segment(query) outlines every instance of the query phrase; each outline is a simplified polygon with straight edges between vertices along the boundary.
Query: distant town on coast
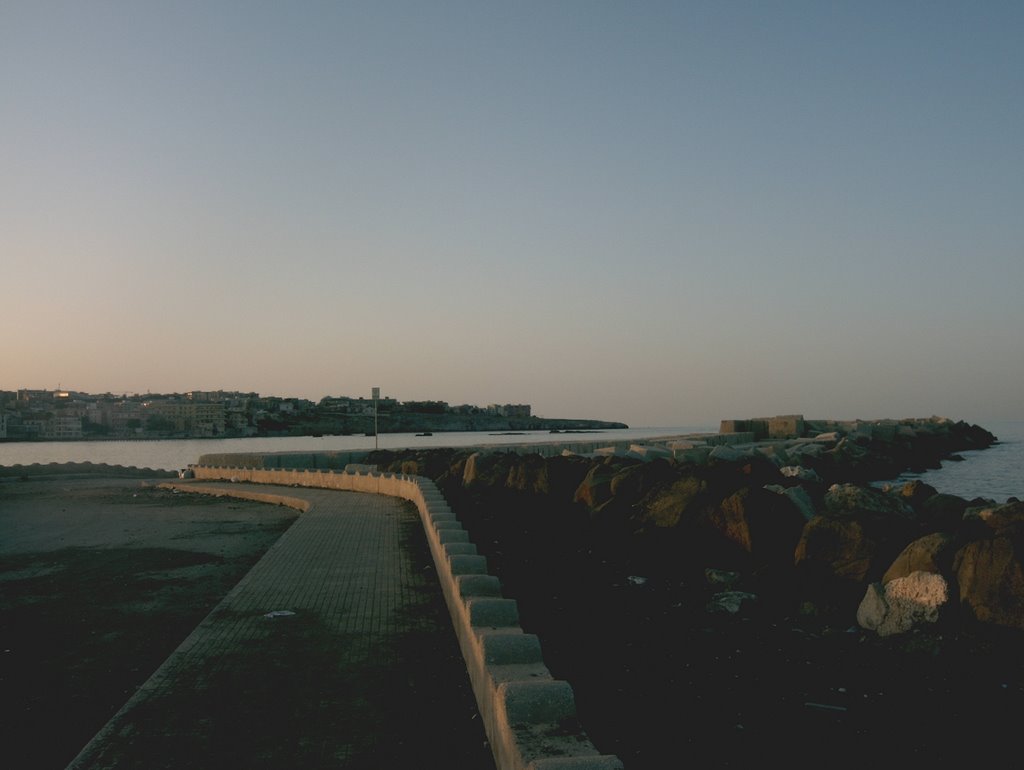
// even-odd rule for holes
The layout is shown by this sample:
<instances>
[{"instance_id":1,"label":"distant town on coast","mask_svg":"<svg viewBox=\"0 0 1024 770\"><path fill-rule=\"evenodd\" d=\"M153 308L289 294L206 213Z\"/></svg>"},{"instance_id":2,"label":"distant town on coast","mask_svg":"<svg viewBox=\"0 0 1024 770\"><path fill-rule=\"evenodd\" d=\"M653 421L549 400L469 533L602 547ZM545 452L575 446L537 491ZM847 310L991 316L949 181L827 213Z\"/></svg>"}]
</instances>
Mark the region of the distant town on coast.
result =
<instances>
[{"instance_id":1,"label":"distant town on coast","mask_svg":"<svg viewBox=\"0 0 1024 770\"><path fill-rule=\"evenodd\" d=\"M371 398L328 395L316 403L308 399L270 396L234 391L197 391L163 394L92 394L68 390L24 390L0 391L0 441L70 441L116 439L170 439L338 435L458 431L595 430L629 428L625 423L586 419L544 418L533 416L529 404L451 405L444 401L399 401L390 397Z\"/></svg>"}]
</instances>

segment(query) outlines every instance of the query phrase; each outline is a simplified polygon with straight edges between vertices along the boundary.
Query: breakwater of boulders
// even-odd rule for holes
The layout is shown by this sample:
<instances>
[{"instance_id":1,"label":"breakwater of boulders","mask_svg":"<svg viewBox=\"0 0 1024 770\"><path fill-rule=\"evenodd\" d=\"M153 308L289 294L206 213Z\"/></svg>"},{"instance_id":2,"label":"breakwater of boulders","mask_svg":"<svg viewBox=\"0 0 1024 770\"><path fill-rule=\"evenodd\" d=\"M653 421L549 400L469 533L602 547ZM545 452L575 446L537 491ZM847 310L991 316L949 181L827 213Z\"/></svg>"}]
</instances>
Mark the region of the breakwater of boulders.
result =
<instances>
[{"instance_id":1,"label":"breakwater of boulders","mask_svg":"<svg viewBox=\"0 0 1024 770\"><path fill-rule=\"evenodd\" d=\"M853 623L884 636L904 632L925 623L984 623L1024 630L1024 504L1012 498L1004 504L943 494L919 481L890 486L882 482L909 470L933 468L965 451L986 448L999 439L981 426L935 417L854 426L783 439L740 442L694 441L617 453L567 454L551 457L503 451L441 449L373 452L366 460L384 470L425 475L435 480L510 590L529 583L531 570L560 576L571 584L667 586L709 612L816 617L838 623Z\"/></svg>"}]
</instances>

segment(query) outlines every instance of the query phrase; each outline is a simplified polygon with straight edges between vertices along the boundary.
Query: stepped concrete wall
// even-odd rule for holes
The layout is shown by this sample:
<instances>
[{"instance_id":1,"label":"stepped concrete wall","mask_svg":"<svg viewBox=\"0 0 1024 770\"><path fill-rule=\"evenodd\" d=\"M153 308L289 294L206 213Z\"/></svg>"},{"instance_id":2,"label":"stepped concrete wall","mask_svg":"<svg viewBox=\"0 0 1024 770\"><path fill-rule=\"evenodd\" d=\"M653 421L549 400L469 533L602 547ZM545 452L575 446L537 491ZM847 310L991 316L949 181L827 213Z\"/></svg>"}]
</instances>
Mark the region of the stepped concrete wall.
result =
<instances>
[{"instance_id":1,"label":"stepped concrete wall","mask_svg":"<svg viewBox=\"0 0 1024 770\"><path fill-rule=\"evenodd\" d=\"M199 465L189 466L197 480L224 480L289 486L312 487L390 495L412 501L418 509L444 595L498 770L622 770L622 762L614 755L601 755L583 732L566 726L578 724L573 690L567 682L554 679L544 664L539 637L521 631L516 601L502 596L499 580L487 573L486 558L480 554L433 481L419 476L373 472L348 472L317 468L266 468Z\"/></svg>"}]
</instances>

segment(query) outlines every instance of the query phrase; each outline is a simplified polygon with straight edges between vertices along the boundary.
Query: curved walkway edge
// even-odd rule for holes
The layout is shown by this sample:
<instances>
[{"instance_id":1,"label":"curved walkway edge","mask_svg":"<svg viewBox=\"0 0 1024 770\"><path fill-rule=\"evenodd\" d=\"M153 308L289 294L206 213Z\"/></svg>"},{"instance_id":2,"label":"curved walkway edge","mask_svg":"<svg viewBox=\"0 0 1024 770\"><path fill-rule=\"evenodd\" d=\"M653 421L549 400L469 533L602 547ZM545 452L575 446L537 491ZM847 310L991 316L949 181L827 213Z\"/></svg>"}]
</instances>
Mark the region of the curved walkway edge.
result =
<instances>
[{"instance_id":1,"label":"curved walkway edge","mask_svg":"<svg viewBox=\"0 0 1024 770\"><path fill-rule=\"evenodd\" d=\"M417 476L376 472L341 472L329 470L267 469L191 465L195 480L227 481L360 492L392 496L411 501L418 509L445 599L498 770L623 770L619 757L599 753L579 725L573 690L567 682L554 679L543 662L539 637L521 631L516 601L502 596L499 580L487 573L486 562L432 480ZM291 504L286 496L277 495L272 502ZM167 484L189 490L190 481ZM251 492L239 489L239 496L253 497ZM215 494L234 494L220 487ZM202 491L196 484L190 491Z\"/></svg>"}]
</instances>

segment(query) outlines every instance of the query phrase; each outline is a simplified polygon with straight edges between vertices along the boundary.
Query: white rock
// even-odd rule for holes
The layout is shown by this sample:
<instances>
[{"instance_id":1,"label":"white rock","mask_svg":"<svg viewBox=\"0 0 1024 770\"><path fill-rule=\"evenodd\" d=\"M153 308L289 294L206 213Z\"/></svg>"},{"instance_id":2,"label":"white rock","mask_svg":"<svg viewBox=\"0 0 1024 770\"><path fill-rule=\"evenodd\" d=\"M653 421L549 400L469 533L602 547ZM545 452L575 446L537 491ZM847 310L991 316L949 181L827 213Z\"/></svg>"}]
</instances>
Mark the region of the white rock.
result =
<instances>
[{"instance_id":1,"label":"white rock","mask_svg":"<svg viewBox=\"0 0 1024 770\"><path fill-rule=\"evenodd\" d=\"M793 478L797 478L804 481L821 481L821 478L817 472L812 469L808 469L801 466L796 466L790 465L780 468L781 473L785 476Z\"/></svg>"},{"instance_id":2,"label":"white rock","mask_svg":"<svg viewBox=\"0 0 1024 770\"><path fill-rule=\"evenodd\" d=\"M916 571L908 575L893 580L883 586L878 583L870 584L857 612L857 622L863 628L875 631L880 637L908 632L921 623L933 623L938 620L940 608L948 601L948 585L943 575L922 571Z\"/></svg>"}]
</instances>

